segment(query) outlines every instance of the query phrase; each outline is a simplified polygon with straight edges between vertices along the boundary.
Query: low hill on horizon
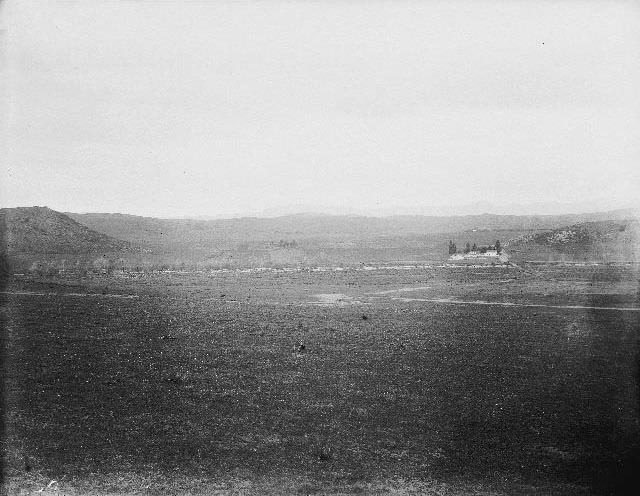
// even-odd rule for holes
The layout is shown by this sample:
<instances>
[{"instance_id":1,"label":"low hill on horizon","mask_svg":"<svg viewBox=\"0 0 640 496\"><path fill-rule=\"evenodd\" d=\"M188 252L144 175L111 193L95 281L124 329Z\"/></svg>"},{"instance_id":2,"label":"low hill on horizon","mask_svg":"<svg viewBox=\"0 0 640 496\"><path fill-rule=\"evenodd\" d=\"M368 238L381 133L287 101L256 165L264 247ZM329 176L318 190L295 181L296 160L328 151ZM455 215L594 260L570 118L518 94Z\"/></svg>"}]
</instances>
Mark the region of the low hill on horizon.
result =
<instances>
[{"instance_id":1,"label":"low hill on horizon","mask_svg":"<svg viewBox=\"0 0 640 496\"><path fill-rule=\"evenodd\" d=\"M523 235L509 240L505 243L505 249L513 259L525 261L575 261L608 262L637 261L640 254L640 220L607 220L601 221L584 222L548 231Z\"/></svg>"},{"instance_id":2,"label":"low hill on horizon","mask_svg":"<svg viewBox=\"0 0 640 496\"><path fill-rule=\"evenodd\" d=\"M95 231L64 214L45 207L19 207L0 209L0 224L3 228L3 235L2 252L13 254L22 254L26 253L41 254L61 253L70 254L98 253L107 252L137 252L141 250L129 242Z\"/></svg>"},{"instance_id":3,"label":"low hill on horizon","mask_svg":"<svg viewBox=\"0 0 640 496\"><path fill-rule=\"evenodd\" d=\"M488 214L440 217L409 215L385 217L339 216L319 214L289 215L280 217L262 218L252 217L209 220L175 219L163 219L122 214L87 213L83 214L67 213L68 216L98 232L156 250L185 253L205 253L216 248L228 248L239 245L251 244L277 243L281 240L311 241L324 240L329 243L355 242L393 237L410 237L449 233L505 232L503 239L513 236L513 232L528 232L554 229L583 222L632 218L635 214L631 209L607 212L538 216L525 216Z\"/></svg>"}]
</instances>

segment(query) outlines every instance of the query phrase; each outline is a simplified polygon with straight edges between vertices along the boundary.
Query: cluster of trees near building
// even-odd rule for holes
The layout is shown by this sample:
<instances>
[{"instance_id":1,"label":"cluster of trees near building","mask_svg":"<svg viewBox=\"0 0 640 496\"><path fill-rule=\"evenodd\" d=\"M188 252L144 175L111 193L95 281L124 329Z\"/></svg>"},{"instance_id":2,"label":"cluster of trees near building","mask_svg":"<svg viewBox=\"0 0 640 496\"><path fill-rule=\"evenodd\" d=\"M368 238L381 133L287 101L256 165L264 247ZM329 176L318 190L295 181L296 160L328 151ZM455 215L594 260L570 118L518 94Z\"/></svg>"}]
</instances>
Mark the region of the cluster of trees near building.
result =
<instances>
[{"instance_id":1,"label":"cluster of trees near building","mask_svg":"<svg viewBox=\"0 0 640 496\"><path fill-rule=\"evenodd\" d=\"M483 246L479 247L474 243L472 246L468 241L466 244L463 253L467 254L471 252L478 252L483 254L490 250L495 250L499 255L502 251L502 247L500 241L496 239L495 245ZM449 255L452 255L458 253L457 246L451 239L449 242Z\"/></svg>"}]
</instances>

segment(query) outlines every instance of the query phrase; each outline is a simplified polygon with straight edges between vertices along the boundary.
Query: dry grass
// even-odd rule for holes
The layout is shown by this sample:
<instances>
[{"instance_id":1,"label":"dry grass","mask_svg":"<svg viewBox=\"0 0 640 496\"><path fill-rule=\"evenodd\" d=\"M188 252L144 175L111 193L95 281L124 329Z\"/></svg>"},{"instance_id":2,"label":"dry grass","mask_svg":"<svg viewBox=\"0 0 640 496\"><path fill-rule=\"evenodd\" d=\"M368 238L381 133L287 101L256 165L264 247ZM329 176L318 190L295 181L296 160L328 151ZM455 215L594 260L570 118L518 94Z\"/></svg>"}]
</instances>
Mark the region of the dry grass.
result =
<instances>
[{"instance_id":1,"label":"dry grass","mask_svg":"<svg viewBox=\"0 0 640 496\"><path fill-rule=\"evenodd\" d=\"M558 272L533 276L482 271L416 271L369 273L222 276L214 278L184 276L137 282L102 280L100 291L138 294L136 299L69 298L62 296L7 295L7 424L5 490L11 494L546 494L620 493L618 484L636 467L640 434L637 388L638 319L620 312L511 307L451 306L394 300L392 289L427 286L441 297L558 302L602 302L614 305L631 300L633 274L603 268L591 274ZM381 294L371 305L317 306L307 304L314 294L342 293L356 296L374 292ZM47 292L96 291L95 281L46 285ZM21 289L41 291L44 284L26 281Z\"/></svg>"}]
</instances>

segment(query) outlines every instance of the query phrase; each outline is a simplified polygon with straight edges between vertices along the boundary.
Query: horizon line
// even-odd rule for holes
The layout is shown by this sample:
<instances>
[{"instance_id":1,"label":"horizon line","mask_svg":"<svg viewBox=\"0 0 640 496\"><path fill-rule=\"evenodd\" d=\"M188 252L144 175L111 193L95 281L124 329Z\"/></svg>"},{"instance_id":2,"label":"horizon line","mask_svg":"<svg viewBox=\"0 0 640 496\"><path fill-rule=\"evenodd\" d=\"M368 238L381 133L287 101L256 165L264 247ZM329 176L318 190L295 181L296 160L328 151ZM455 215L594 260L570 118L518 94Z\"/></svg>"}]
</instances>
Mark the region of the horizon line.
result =
<instances>
[{"instance_id":1,"label":"horizon line","mask_svg":"<svg viewBox=\"0 0 640 496\"><path fill-rule=\"evenodd\" d=\"M303 210L274 214L266 214L262 212L208 215L204 214L184 215L180 216L144 215L119 211L82 211L60 210L44 205L31 205L29 206L2 206L0 209L17 209L44 208L64 214L87 215L119 215L164 220L187 220L204 221L250 219L273 219L289 217L351 217L372 218L417 217L443 218L454 217L477 217L486 216L509 217L544 217L582 215L607 214L629 211L633 216L640 217L640 206L629 205L613 208L575 211L565 211L549 213L528 212L524 213L517 213L484 211L476 213L467 212L437 213L404 212L383 214L370 212L375 209L363 209L359 212L347 212L341 213L318 210ZM445 208L449 207L423 207L424 210Z\"/></svg>"}]
</instances>

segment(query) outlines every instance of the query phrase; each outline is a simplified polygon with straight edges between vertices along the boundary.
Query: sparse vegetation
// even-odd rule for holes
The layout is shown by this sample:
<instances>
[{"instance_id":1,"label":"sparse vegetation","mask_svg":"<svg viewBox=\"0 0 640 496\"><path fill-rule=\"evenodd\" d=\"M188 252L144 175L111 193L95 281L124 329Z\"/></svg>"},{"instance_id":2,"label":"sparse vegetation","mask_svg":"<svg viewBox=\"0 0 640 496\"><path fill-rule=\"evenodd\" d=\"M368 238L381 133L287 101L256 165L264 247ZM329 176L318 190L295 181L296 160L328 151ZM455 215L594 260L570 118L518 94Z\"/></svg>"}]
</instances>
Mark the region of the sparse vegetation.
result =
<instances>
[{"instance_id":1,"label":"sparse vegetation","mask_svg":"<svg viewBox=\"0 0 640 496\"><path fill-rule=\"evenodd\" d=\"M571 495L614 489L638 454L634 370L638 340L635 320L619 312L438 304L395 300L396 288L424 287L413 294L462 299L484 299L543 304L634 305L636 273L625 267L600 267L592 270L544 267L529 276L515 268L493 272L489 269L264 273L201 275L163 274L151 287L146 281L110 278L48 281L11 280L10 290L56 293L50 296L10 295L7 391L9 445L14 449L8 474L11 481L29 480L24 460L29 459L30 473L40 474L41 488L54 478L61 487L84 487L88 480L107 481L110 474L129 474L138 481L146 471L156 474L147 484L172 484L179 473L186 488L217 483L233 484L230 473L255 486L279 480L294 492L303 487L365 487L398 479L443 485L456 495L471 484L488 494L522 494L534 487ZM328 293L349 290L355 303L311 306L308 288ZM132 299L65 297L67 293L134 294ZM359 294L385 293L368 302L358 303Z\"/></svg>"},{"instance_id":2,"label":"sparse vegetation","mask_svg":"<svg viewBox=\"0 0 640 496\"><path fill-rule=\"evenodd\" d=\"M637 247L640 241L640 224L637 219L623 222L606 221L582 223L545 232L525 234L515 237L508 242L509 253L521 259L536 260L610 261L625 261L632 262L637 261Z\"/></svg>"},{"instance_id":3,"label":"sparse vegetation","mask_svg":"<svg viewBox=\"0 0 640 496\"><path fill-rule=\"evenodd\" d=\"M296 248L298 245L296 241L297 240L281 240L277 243L280 248Z\"/></svg>"}]
</instances>

